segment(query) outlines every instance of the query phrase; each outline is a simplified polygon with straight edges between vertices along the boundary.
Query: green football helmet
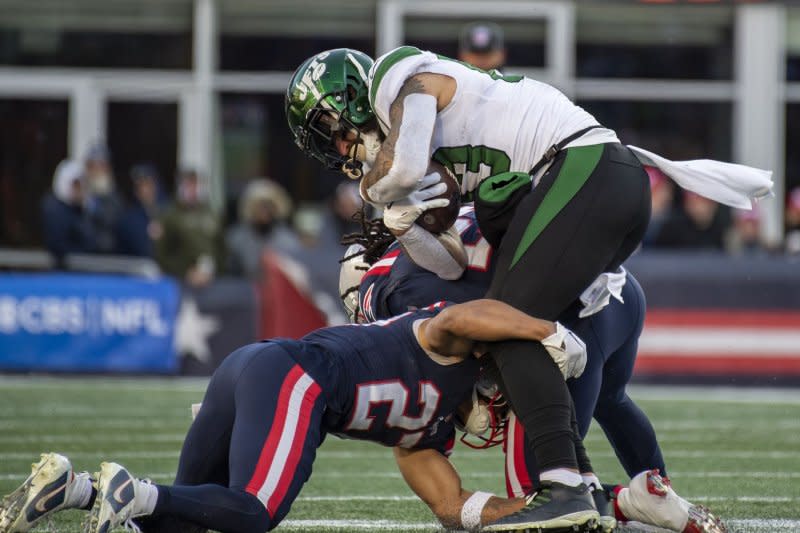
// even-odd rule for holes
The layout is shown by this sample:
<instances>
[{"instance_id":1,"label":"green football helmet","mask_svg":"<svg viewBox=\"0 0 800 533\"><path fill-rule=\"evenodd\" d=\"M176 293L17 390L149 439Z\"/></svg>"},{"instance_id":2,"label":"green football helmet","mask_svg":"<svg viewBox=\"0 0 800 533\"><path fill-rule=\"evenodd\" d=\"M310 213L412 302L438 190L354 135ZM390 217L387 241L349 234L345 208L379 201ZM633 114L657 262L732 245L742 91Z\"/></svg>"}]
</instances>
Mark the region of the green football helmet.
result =
<instances>
[{"instance_id":1,"label":"green football helmet","mask_svg":"<svg viewBox=\"0 0 800 533\"><path fill-rule=\"evenodd\" d=\"M360 174L361 164L354 156L342 155L337 152L335 144L336 136L352 130L359 138L368 130L377 129L377 123L369 102L367 75L374 62L369 56L357 50L341 48L322 52L306 60L293 74L287 90L285 105L288 123L296 144L306 154L320 161L330 168L348 173L355 170Z\"/></svg>"}]
</instances>

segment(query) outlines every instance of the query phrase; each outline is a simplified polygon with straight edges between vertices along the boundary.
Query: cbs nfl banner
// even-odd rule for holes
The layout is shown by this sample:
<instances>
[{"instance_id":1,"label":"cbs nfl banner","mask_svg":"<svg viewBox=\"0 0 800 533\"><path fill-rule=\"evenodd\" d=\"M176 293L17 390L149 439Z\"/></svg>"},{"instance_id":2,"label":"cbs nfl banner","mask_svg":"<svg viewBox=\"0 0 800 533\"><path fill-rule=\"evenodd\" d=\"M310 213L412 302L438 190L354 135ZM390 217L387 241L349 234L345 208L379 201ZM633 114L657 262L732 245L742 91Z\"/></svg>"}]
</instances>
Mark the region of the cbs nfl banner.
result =
<instances>
[{"instance_id":1,"label":"cbs nfl banner","mask_svg":"<svg viewBox=\"0 0 800 533\"><path fill-rule=\"evenodd\" d=\"M180 298L179 286L168 278L153 280L114 275L60 274L0 274L0 370L106 372L175 372L177 364L173 339Z\"/></svg>"}]
</instances>

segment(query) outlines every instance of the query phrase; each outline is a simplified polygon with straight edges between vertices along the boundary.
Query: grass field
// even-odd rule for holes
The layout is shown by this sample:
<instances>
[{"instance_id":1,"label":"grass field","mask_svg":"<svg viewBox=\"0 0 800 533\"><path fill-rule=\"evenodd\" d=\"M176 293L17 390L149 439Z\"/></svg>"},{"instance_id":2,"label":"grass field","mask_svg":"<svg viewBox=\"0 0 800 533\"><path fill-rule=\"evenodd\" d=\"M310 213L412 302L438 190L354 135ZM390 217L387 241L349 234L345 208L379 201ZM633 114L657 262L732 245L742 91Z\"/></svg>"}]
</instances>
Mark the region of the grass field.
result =
<instances>
[{"instance_id":1,"label":"grass field","mask_svg":"<svg viewBox=\"0 0 800 533\"><path fill-rule=\"evenodd\" d=\"M708 505L726 520L733 532L800 532L800 390L634 387L631 392L655 423L675 488L688 499ZM190 422L189 405L201 400L206 381L193 379L85 379L0 377L0 495L9 492L28 475L30 465L42 451L56 451L69 455L77 469L96 470L101 460L113 460L129 467L134 474L168 483L174 474L181 442ZM429 531L438 529L431 513L412 496L397 472L389 448L329 437L319 452L313 475L279 530L290 531ZM452 457L467 487L503 493L501 451L473 451L459 445ZM586 443L601 479L610 482L625 478L601 432L593 427ZM55 528L60 533L79 532L82 513L71 510L56 517Z\"/></svg>"}]
</instances>

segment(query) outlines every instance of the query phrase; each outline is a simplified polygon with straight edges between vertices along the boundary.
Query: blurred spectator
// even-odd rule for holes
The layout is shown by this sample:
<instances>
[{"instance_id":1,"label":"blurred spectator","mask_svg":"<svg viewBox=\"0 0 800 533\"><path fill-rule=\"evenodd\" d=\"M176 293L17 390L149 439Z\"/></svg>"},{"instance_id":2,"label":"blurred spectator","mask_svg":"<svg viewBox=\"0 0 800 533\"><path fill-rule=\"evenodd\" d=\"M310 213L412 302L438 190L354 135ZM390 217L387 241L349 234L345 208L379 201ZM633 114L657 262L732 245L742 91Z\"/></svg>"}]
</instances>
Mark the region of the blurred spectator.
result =
<instances>
[{"instance_id":1,"label":"blurred spectator","mask_svg":"<svg viewBox=\"0 0 800 533\"><path fill-rule=\"evenodd\" d=\"M183 170L178 174L176 199L175 203L166 210L160 220L164 232L155 242L155 250L158 263L165 272L182 280L193 287L203 287L213 280L219 263L218 257L220 230L220 220L209 205L207 188L195 170Z\"/></svg>"},{"instance_id":2,"label":"blurred spectator","mask_svg":"<svg viewBox=\"0 0 800 533\"><path fill-rule=\"evenodd\" d=\"M317 306L327 315L329 323L345 323L347 319L341 304L338 289L338 268L331 268L331 265L337 265L346 248L340 244L343 234L360 231L360 224L352 218L361 208L363 203L359 194L357 182L347 180L338 185L325 206L319 207L300 207L295 214L295 224L305 245L297 259L308 267L310 281L315 290L314 300Z\"/></svg>"},{"instance_id":3,"label":"blurred spectator","mask_svg":"<svg viewBox=\"0 0 800 533\"><path fill-rule=\"evenodd\" d=\"M353 232L361 229L360 223L355 220L354 215L359 212L364 204L360 196L357 182L349 181L345 181L338 185L330 201L332 214L336 229L340 236L344 234Z\"/></svg>"},{"instance_id":4,"label":"blurred spectator","mask_svg":"<svg viewBox=\"0 0 800 533\"><path fill-rule=\"evenodd\" d=\"M131 167L130 176L133 186L133 200L118 220L116 232L118 254L154 258L154 247L153 242L160 237L163 232L161 224L158 220L162 207L163 200L158 172L152 164L141 164Z\"/></svg>"},{"instance_id":5,"label":"blurred spectator","mask_svg":"<svg viewBox=\"0 0 800 533\"><path fill-rule=\"evenodd\" d=\"M506 50L504 42L504 34L502 29L499 25L489 22L479 22L467 25L462 28L459 39L458 58L459 60L484 70L500 69L504 67L506 59Z\"/></svg>"},{"instance_id":6,"label":"blurred spectator","mask_svg":"<svg viewBox=\"0 0 800 533\"><path fill-rule=\"evenodd\" d=\"M286 223L292 211L291 201L284 188L272 180L262 178L252 180L247 186L239 201L239 221L227 231L225 238L227 271L233 275L243 276L257 281L261 273L261 257L266 248L288 256L294 256L301 247L300 239Z\"/></svg>"},{"instance_id":7,"label":"blurred spectator","mask_svg":"<svg viewBox=\"0 0 800 533\"><path fill-rule=\"evenodd\" d=\"M652 245L656 237L660 232L665 221L671 213L674 196L674 187L671 181L661 170L656 167L650 166L644 166L645 170L649 176L651 192L651 218L647 230L643 239L643 246L648 246Z\"/></svg>"},{"instance_id":8,"label":"blurred spectator","mask_svg":"<svg viewBox=\"0 0 800 533\"><path fill-rule=\"evenodd\" d=\"M339 183L327 200L326 205L307 205L299 207L295 214L294 223L305 245L311 248L333 250L339 251L341 247L340 240L344 234L360 231L361 227L354 217L361 209L363 202L359 194L357 182L348 180Z\"/></svg>"},{"instance_id":9,"label":"blurred spectator","mask_svg":"<svg viewBox=\"0 0 800 533\"><path fill-rule=\"evenodd\" d=\"M64 268L64 255L72 253L88 253L96 251L96 242L92 227L84 211L84 167L81 162L65 159L57 167L54 174L52 193L43 198L42 212L45 246L54 257L57 268Z\"/></svg>"},{"instance_id":10,"label":"blurred spectator","mask_svg":"<svg viewBox=\"0 0 800 533\"><path fill-rule=\"evenodd\" d=\"M730 238L728 239L727 248L731 253L752 255L766 252L767 248L761 237L761 215L758 206L754 206L752 210L737 209L733 211L733 231L730 232Z\"/></svg>"},{"instance_id":11,"label":"blurred spectator","mask_svg":"<svg viewBox=\"0 0 800 533\"><path fill-rule=\"evenodd\" d=\"M93 226L97 241L97 252L110 254L117 253L115 234L118 220L122 213L123 205L115 190L114 178L110 162L110 153L107 146L102 142L98 142L89 147L85 159L86 184L87 188L86 203L87 212Z\"/></svg>"},{"instance_id":12,"label":"blurred spectator","mask_svg":"<svg viewBox=\"0 0 800 533\"><path fill-rule=\"evenodd\" d=\"M800 186L794 188L789 192L785 209L785 217L786 229L785 248L786 252L792 254L800 254Z\"/></svg>"},{"instance_id":13,"label":"blurred spectator","mask_svg":"<svg viewBox=\"0 0 800 533\"><path fill-rule=\"evenodd\" d=\"M682 208L673 210L663 223L654 240L654 246L677 249L701 249L724 250L725 235L729 229L729 217L727 211L723 209L716 202L689 191L684 191Z\"/></svg>"}]
</instances>

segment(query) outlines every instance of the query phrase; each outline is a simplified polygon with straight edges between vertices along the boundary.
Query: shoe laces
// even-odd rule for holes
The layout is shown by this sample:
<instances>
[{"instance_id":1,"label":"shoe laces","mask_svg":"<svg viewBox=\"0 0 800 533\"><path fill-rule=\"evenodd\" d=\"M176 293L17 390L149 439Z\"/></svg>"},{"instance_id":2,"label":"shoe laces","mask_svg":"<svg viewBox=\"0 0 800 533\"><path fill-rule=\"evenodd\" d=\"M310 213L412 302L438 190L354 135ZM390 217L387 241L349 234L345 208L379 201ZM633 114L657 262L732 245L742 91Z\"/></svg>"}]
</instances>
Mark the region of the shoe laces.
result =
<instances>
[{"instance_id":1,"label":"shoe laces","mask_svg":"<svg viewBox=\"0 0 800 533\"><path fill-rule=\"evenodd\" d=\"M550 494L548 489L543 487L543 488L534 491L525 497L525 508L535 508L540 506L550 501Z\"/></svg>"}]
</instances>

